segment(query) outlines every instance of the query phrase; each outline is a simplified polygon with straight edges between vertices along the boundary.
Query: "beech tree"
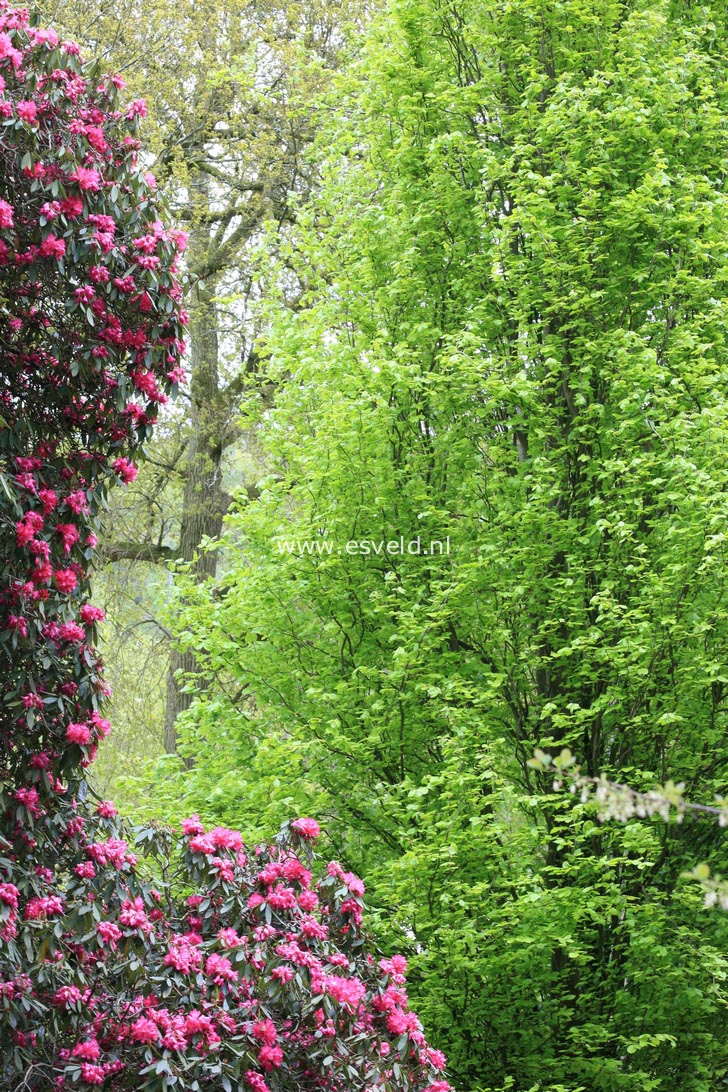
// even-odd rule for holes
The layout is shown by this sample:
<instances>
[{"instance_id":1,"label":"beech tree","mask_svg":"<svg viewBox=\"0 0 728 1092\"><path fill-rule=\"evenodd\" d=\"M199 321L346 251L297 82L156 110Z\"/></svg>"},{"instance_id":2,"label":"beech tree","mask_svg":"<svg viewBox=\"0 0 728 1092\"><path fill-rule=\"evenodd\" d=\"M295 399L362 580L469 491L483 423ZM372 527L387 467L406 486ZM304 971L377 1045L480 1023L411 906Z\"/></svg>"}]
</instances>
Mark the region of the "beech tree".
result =
<instances>
[{"instance_id":1,"label":"beech tree","mask_svg":"<svg viewBox=\"0 0 728 1092\"><path fill-rule=\"evenodd\" d=\"M449 1092L442 1054L428 1047L417 1017L407 1009L403 957L375 961L361 933L363 883L334 862L314 881L311 846L320 831L314 819L300 818L286 825L275 845L245 849L240 833L218 826L207 832L195 815L182 824L181 834L159 824L137 830L122 821L110 801L93 801L84 774L109 726L102 713L105 688L94 640L103 613L87 599L98 524L109 484L135 477L134 456L151 431L159 408L182 378L183 314L175 271L185 234L165 228L152 181L138 165L137 118L146 112L143 101L120 102L121 80L84 63L77 47L4 4L0 10L0 105L3 160L0 181L0 534L3 566L0 582L0 1067L2 1088L43 1091L60 1088L270 1090L362 1088Z\"/></svg>"}]
</instances>

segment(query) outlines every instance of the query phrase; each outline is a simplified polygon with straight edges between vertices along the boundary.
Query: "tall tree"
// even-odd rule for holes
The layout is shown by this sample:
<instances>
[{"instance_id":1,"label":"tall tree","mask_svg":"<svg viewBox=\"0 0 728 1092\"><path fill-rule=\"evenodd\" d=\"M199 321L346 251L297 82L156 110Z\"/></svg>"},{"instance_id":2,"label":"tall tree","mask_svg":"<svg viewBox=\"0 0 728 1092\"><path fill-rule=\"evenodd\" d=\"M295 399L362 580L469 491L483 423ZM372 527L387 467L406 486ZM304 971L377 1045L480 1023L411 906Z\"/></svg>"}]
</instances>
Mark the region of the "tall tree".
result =
<instances>
[{"instance_id":1,"label":"tall tree","mask_svg":"<svg viewBox=\"0 0 728 1092\"><path fill-rule=\"evenodd\" d=\"M201 547L218 536L230 499L224 479L224 455L241 435L236 417L243 395L269 397L269 386L260 383L257 355L250 350L258 328L249 305L257 293L254 252L267 220L283 226L291 219L290 201L309 191L311 180L302 151L313 136L310 103L337 63L346 25L362 9L358 3L302 5L274 0L169 4L164 0L144 6L143 17L133 0L119 7L96 0L71 8L47 5L45 9L123 70L135 86L143 86L149 100L148 139L156 154L154 168L179 221L190 230L187 304L190 310L189 397L186 414L178 423L183 441L171 465L171 477L181 479L181 508L174 538L161 532L159 520L135 519L148 533L119 540L111 528L106 553L108 559L143 562L182 560L201 581L215 573L217 554ZM177 717L192 701L184 680L196 671L193 654L171 647L164 730L166 749L175 751Z\"/></svg>"},{"instance_id":2,"label":"tall tree","mask_svg":"<svg viewBox=\"0 0 728 1092\"><path fill-rule=\"evenodd\" d=\"M645 786L670 777L687 783L693 800L720 790L727 751L725 569L722 561L728 497L725 457L726 251L725 165L728 140L723 5L520 0L503 5L403 0L373 35L358 81L337 92L344 103L322 149L325 192L301 222L291 257L314 290L299 315L278 322L266 343L271 377L282 384L265 435L280 481L231 516L229 543L243 546L217 591L184 589L189 648L204 649L213 690L196 708L198 731L188 744L209 761L171 788L253 828L283 800L314 800L330 817L330 837L354 864L367 863L383 936L399 932L411 945L420 1004L448 1042L459 1088L713 1089L728 1064L722 1034L725 922L700 918L695 895L675 886L687 860L720 858L725 835L696 821L674 832L649 824L603 831L528 764L534 748L571 748L586 771Z\"/></svg>"}]
</instances>

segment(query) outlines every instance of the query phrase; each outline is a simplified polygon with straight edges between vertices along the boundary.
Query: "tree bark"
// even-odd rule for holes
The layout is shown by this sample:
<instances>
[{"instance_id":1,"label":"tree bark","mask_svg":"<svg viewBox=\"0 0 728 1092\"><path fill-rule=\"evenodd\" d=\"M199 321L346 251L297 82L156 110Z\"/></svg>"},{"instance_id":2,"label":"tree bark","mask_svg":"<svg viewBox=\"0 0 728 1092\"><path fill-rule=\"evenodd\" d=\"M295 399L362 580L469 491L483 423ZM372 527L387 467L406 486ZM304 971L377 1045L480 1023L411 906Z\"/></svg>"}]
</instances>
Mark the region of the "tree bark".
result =
<instances>
[{"instance_id":1,"label":"tree bark","mask_svg":"<svg viewBox=\"0 0 728 1092\"><path fill-rule=\"evenodd\" d=\"M179 545L176 556L189 564L198 582L214 575L216 570L216 552L199 552L202 539L219 537L229 500L222 487L221 464L229 412L228 400L220 386L217 306L214 299L216 286L212 278L195 287L196 296L191 306L190 399L190 436L186 460L186 472ZM177 748L176 720L191 705L195 693L184 691L185 677L196 673L197 665L194 655L173 646L170 651L165 718L164 746L168 753L175 753ZM212 241L210 224L202 220L191 232L189 250L190 267L204 266ZM200 171L191 185L196 204L203 210L209 203L209 179ZM204 680L199 674L195 690L204 689Z\"/></svg>"}]
</instances>

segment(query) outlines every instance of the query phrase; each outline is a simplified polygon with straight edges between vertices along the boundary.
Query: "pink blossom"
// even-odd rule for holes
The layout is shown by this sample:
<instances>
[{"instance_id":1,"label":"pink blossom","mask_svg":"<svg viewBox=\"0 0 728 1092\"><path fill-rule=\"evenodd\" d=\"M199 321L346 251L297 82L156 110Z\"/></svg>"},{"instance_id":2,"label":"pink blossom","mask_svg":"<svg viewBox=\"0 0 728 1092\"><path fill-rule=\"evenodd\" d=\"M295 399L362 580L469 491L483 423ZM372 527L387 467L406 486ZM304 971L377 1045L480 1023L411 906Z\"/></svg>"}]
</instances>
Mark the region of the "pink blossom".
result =
<instances>
[{"instance_id":1,"label":"pink blossom","mask_svg":"<svg viewBox=\"0 0 728 1092\"><path fill-rule=\"evenodd\" d=\"M173 967L182 974L188 974L200 967L202 963L202 953L184 937L173 937L170 943L170 948L163 960L164 965Z\"/></svg>"},{"instance_id":2,"label":"pink blossom","mask_svg":"<svg viewBox=\"0 0 728 1092\"><path fill-rule=\"evenodd\" d=\"M269 1072L274 1068L279 1067L283 1060L283 1050L278 1046L272 1046L264 1045L259 1052L258 1057L258 1061L264 1071Z\"/></svg>"},{"instance_id":3,"label":"pink blossom","mask_svg":"<svg viewBox=\"0 0 728 1092\"><path fill-rule=\"evenodd\" d=\"M103 1066L90 1063L82 1063L81 1067L81 1077L84 1082L91 1085L100 1086L104 1084L106 1077L106 1072Z\"/></svg>"},{"instance_id":4,"label":"pink blossom","mask_svg":"<svg viewBox=\"0 0 728 1092\"><path fill-rule=\"evenodd\" d=\"M319 901L318 897L313 891L305 890L298 895L298 903L300 908L305 912L309 912L315 909Z\"/></svg>"},{"instance_id":5,"label":"pink blossom","mask_svg":"<svg viewBox=\"0 0 728 1092\"><path fill-rule=\"evenodd\" d=\"M94 265L89 268L88 273L90 279L95 283L99 283L104 284L109 282L110 276L109 269L102 265Z\"/></svg>"},{"instance_id":6,"label":"pink blossom","mask_svg":"<svg viewBox=\"0 0 728 1092\"><path fill-rule=\"evenodd\" d=\"M402 955L395 955L390 960L384 959L380 960L379 967L385 975L391 975L397 984L402 985L405 981L404 977L407 969L407 961Z\"/></svg>"},{"instance_id":7,"label":"pink blossom","mask_svg":"<svg viewBox=\"0 0 728 1092\"><path fill-rule=\"evenodd\" d=\"M245 941L239 936L234 929L228 927L220 930L217 935L224 948L233 948L241 946Z\"/></svg>"},{"instance_id":8,"label":"pink blossom","mask_svg":"<svg viewBox=\"0 0 728 1092\"><path fill-rule=\"evenodd\" d=\"M81 607L80 614L81 619L84 624L89 625L98 622L103 622L105 619L105 612L100 608L93 606L88 602Z\"/></svg>"},{"instance_id":9,"label":"pink blossom","mask_svg":"<svg viewBox=\"0 0 728 1092\"><path fill-rule=\"evenodd\" d=\"M97 924L96 929L100 945L109 945L112 949L116 949L117 943L123 934L115 923L106 921L102 921Z\"/></svg>"},{"instance_id":10,"label":"pink blossom","mask_svg":"<svg viewBox=\"0 0 728 1092\"><path fill-rule=\"evenodd\" d=\"M234 870L232 862L227 858L212 857L211 863L219 876L223 882L232 883L234 879Z\"/></svg>"},{"instance_id":11,"label":"pink blossom","mask_svg":"<svg viewBox=\"0 0 728 1092\"><path fill-rule=\"evenodd\" d=\"M12 206L5 199L0 199L0 228L4 229L13 227L13 215L14 211Z\"/></svg>"},{"instance_id":12,"label":"pink blossom","mask_svg":"<svg viewBox=\"0 0 728 1092\"><path fill-rule=\"evenodd\" d=\"M72 511L78 515L83 514L88 514L89 510L88 501L85 492L80 489L69 494L65 499L65 503Z\"/></svg>"},{"instance_id":13,"label":"pink blossom","mask_svg":"<svg viewBox=\"0 0 728 1092\"><path fill-rule=\"evenodd\" d=\"M204 834L204 827L200 820L198 815L195 813L190 817L183 820L181 825L182 833L188 836L191 835Z\"/></svg>"},{"instance_id":14,"label":"pink blossom","mask_svg":"<svg viewBox=\"0 0 728 1092\"><path fill-rule=\"evenodd\" d=\"M209 836L216 848L220 849L224 848L236 851L242 849L243 845L242 837L240 833L223 827L217 827L209 832Z\"/></svg>"},{"instance_id":15,"label":"pink blossom","mask_svg":"<svg viewBox=\"0 0 728 1092\"><path fill-rule=\"evenodd\" d=\"M215 984L222 985L224 981L236 981L239 977L238 972L233 969L229 960L225 957L213 953L207 959L205 965L205 972L209 978L211 978Z\"/></svg>"},{"instance_id":16,"label":"pink blossom","mask_svg":"<svg viewBox=\"0 0 728 1092\"><path fill-rule=\"evenodd\" d=\"M100 1056L100 1050L98 1042L94 1037L85 1041L78 1042L71 1051L71 1055L89 1061L97 1061Z\"/></svg>"},{"instance_id":17,"label":"pink blossom","mask_svg":"<svg viewBox=\"0 0 728 1092\"><path fill-rule=\"evenodd\" d=\"M81 990L76 985L67 985L59 988L56 992L53 998L54 1005L61 1007L68 1007L79 1002L82 996Z\"/></svg>"},{"instance_id":18,"label":"pink blossom","mask_svg":"<svg viewBox=\"0 0 728 1092\"><path fill-rule=\"evenodd\" d=\"M101 181L99 172L97 170L85 168L80 166L70 175L70 180L77 182L82 190L95 191L99 191Z\"/></svg>"},{"instance_id":19,"label":"pink blossom","mask_svg":"<svg viewBox=\"0 0 728 1092\"><path fill-rule=\"evenodd\" d=\"M29 788L18 788L13 794L14 799L23 806L35 817L41 815L42 811L39 805L39 796L36 788L31 787Z\"/></svg>"},{"instance_id":20,"label":"pink blossom","mask_svg":"<svg viewBox=\"0 0 728 1092\"><path fill-rule=\"evenodd\" d=\"M61 213L69 219L73 219L79 216L83 211L83 201L80 195L68 195L61 203L60 208Z\"/></svg>"},{"instance_id":21,"label":"pink blossom","mask_svg":"<svg viewBox=\"0 0 728 1092\"><path fill-rule=\"evenodd\" d=\"M85 633L82 627L75 623L71 622L61 624L58 628L58 637L62 640L71 643L81 644L85 638Z\"/></svg>"},{"instance_id":22,"label":"pink blossom","mask_svg":"<svg viewBox=\"0 0 728 1092\"><path fill-rule=\"evenodd\" d=\"M79 287L74 290L74 296L77 302L84 304L91 304L96 298L96 293L94 289L91 285L85 285Z\"/></svg>"},{"instance_id":23,"label":"pink blossom","mask_svg":"<svg viewBox=\"0 0 728 1092\"><path fill-rule=\"evenodd\" d=\"M28 902L25 908L24 916L26 920L32 920L43 919L49 916L55 916L60 915L63 911L63 900L57 896L45 896L32 899Z\"/></svg>"},{"instance_id":24,"label":"pink blossom","mask_svg":"<svg viewBox=\"0 0 728 1092\"><path fill-rule=\"evenodd\" d=\"M103 867L110 864L120 869L127 860L128 852L128 846L124 840L108 839L107 841L90 844L87 848L87 853L90 858Z\"/></svg>"},{"instance_id":25,"label":"pink blossom","mask_svg":"<svg viewBox=\"0 0 728 1092\"><path fill-rule=\"evenodd\" d=\"M69 593L73 592L77 585L78 581L77 577L74 571L70 569L58 569L53 574L53 579L59 591L63 593Z\"/></svg>"},{"instance_id":26,"label":"pink blossom","mask_svg":"<svg viewBox=\"0 0 728 1092\"><path fill-rule=\"evenodd\" d=\"M40 254L43 256L58 259L64 257L66 250L66 244L64 239L58 238L51 232L42 242L40 248Z\"/></svg>"},{"instance_id":27,"label":"pink blossom","mask_svg":"<svg viewBox=\"0 0 728 1092\"><path fill-rule=\"evenodd\" d=\"M269 1087L261 1074L249 1070L245 1072L244 1077L245 1082L256 1092L270 1092Z\"/></svg>"},{"instance_id":28,"label":"pink blossom","mask_svg":"<svg viewBox=\"0 0 728 1092\"><path fill-rule=\"evenodd\" d=\"M297 899L295 891L291 888L281 884L277 884L274 888L270 890L266 896L266 901L268 905L276 909L294 909L297 905Z\"/></svg>"},{"instance_id":29,"label":"pink blossom","mask_svg":"<svg viewBox=\"0 0 728 1092\"><path fill-rule=\"evenodd\" d=\"M4 32L0 34L0 60L6 58L10 60L16 70L22 62L22 53L13 47L12 42L8 34Z\"/></svg>"},{"instance_id":30,"label":"pink blossom","mask_svg":"<svg viewBox=\"0 0 728 1092\"><path fill-rule=\"evenodd\" d=\"M365 997L366 991L364 984L357 978L346 978L338 976L328 975L323 977L323 988L327 994L353 1011L359 1006Z\"/></svg>"},{"instance_id":31,"label":"pink blossom","mask_svg":"<svg viewBox=\"0 0 728 1092\"><path fill-rule=\"evenodd\" d=\"M116 459L113 465L115 472L125 484L129 484L136 480L138 473L138 468L126 458L121 457Z\"/></svg>"},{"instance_id":32,"label":"pink blossom","mask_svg":"<svg viewBox=\"0 0 728 1092\"><path fill-rule=\"evenodd\" d=\"M446 1057L441 1051L428 1047L425 1052L426 1060L432 1065L435 1070L440 1071L444 1070L446 1064Z\"/></svg>"},{"instance_id":33,"label":"pink blossom","mask_svg":"<svg viewBox=\"0 0 728 1092\"><path fill-rule=\"evenodd\" d=\"M126 927L134 929L140 929L144 932L150 932L152 927L148 920L141 897L136 897L133 901L129 900L124 900L119 916L119 922Z\"/></svg>"},{"instance_id":34,"label":"pink blossom","mask_svg":"<svg viewBox=\"0 0 728 1092\"><path fill-rule=\"evenodd\" d=\"M301 818L294 820L291 824L291 828L303 838L308 840L318 838L320 834L320 827L316 820L309 818Z\"/></svg>"},{"instance_id":35,"label":"pink blossom","mask_svg":"<svg viewBox=\"0 0 728 1092\"><path fill-rule=\"evenodd\" d=\"M0 883L0 902L17 909L18 905L19 893L18 889L13 883Z\"/></svg>"},{"instance_id":36,"label":"pink blossom","mask_svg":"<svg viewBox=\"0 0 728 1092\"><path fill-rule=\"evenodd\" d=\"M137 116L146 117L147 113L147 105L144 99L139 99L132 102L127 109L126 114L127 119L131 120Z\"/></svg>"},{"instance_id":37,"label":"pink blossom","mask_svg":"<svg viewBox=\"0 0 728 1092\"><path fill-rule=\"evenodd\" d=\"M17 631L23 638L27 638L28 634L27 623L24 617L10 614L5 628Z\"/></svg>"},{"instance_id":38,"label":"pink blossom","mask_svg":"<svg viewBox=\"0 0 728 1092\"><path fill-rule=\"evenodd\" d=\"M130 1038L134 1041L142 1043L155 1043L161 1038L159 1030L155 1022L148 1017L142 1016L132 1025L130 1033Z\"/></svg>"},{"instance_id":39,"label":"pink blossom","mask_svg":"<svg viewBox=\"0 0 728 1092\"><path fill-rule=\"evenodd\" d=\"M251 1031L253 1036L263 1043L269 1045L274 1045L278 1039L278 1033L274 1023L268 1018L264 1020L260 1020L253 1024Z\"/></svg>"},{"instance_id":40,"label":"pink blossom","mask_svg":"<svg viewBox=\"0 0 728 1092\"><path fill-rule=\"evenodd\" d=\"M64 550L66 554L70 553L71 549L79 539L79 535L78 528L73 524L66 524L58 523L55 528L55 532L62 538Z\"/></svg>"},{"instance_id":41,"label":"pink blossom","mask_svg":"<svg viewBox=\"0 0 728 1092\"><path fill-rule=\"evenodd\" d=\"M197 1034L201 1035L209 1045L220 1041L220 1037L215 1032L211 1018L201 1013L197 1010L194 1010L185 1017L185 1033L189 1036Z\"/></svg>"},{"instance_id":42,"label":"pink blossom","mask_svg":"<svg viewBox=\"0 0 728 1092\"><path fill-rule=\"evenodd\" d=\"M58 503L58 498L56 493L53 489L43 488L38 491L38 497L43 506L44 515L48 515Z\"/></svg>"},{"instance_id":43,"label":"pink blossom","mask_svg":"<svg viewBox=\"0 0 728 1092\"><path fill-rule=\"evenodd\" d=\"M85 746L91 743L92 737L89 727L85 724L72 722L67 726L66 733L66 738L69 743L81 745Z\"/></svg>"},{"instance_id":44,"label":"pink blossom","mask_svg":"<svg viewBox=\"0 0 728 1092\"><path fill-rule=\"evenodd\" d=\"M326 925L318 922L312 917L305 915L302 920L301 925L301 933L305 938L324 939L328 936L328 929Z\"/></svg>"},{"instance_id":45,"label":"pink blossom","mask_svg":"<svg viewBox=\"0 0 728 1092\"><path fill-rule=\"evenodd\" d=\"M189 840L189 848L192 853L213 854L215 847L210 835L197 835Z\"/></svg>"},{"instance_id":46,"label":"pink blossom","mask_svg":"<svg viewBox=\"0 0 728 1092\"><path fill-rule=\"evenodd\" d=\"M91 145L96 150L102 153L108 149L109 145L104 135L103 130L100 126L85 126L85 134L86 138Z\"/></svg>"},{"instance_id":47,"label":"pink blossom","mask_svg":"<svg viewBox=\"0 0 728 1092\"><path fill-rule=\"evenodd\" d=\"M36 125L38 121L37 112L37 107L35 102L26 100L21 100L16 105L16 111L19 118L26 123L30 125Z\"/></svg>"},{"instance_id":48,"label":"pink blossom","mask_svg":"<svg viewBox=\"0 0 728 1092\"><path fill-rule=\"evenodd\" d=\"M39 45L46 45L50 49L54 49L58 44L58 36L55 30L51 28L38 28L30 27L27 32L32 43Z\"/></svg>"}]
</instances>

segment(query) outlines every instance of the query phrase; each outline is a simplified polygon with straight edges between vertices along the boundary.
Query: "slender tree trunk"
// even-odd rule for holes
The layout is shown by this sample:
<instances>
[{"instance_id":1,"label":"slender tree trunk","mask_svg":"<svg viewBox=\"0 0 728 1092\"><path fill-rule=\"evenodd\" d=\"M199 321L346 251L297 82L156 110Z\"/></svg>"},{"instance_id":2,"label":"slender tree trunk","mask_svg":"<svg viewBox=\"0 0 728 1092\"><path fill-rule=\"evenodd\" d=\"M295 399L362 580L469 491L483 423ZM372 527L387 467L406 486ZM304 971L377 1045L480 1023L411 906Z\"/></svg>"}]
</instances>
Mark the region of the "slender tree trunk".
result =
<instances>
[{"instance_id":1,"label":"slender tree trunk","mask_svg":"<svg viewBox=\"0 0 728 1092\"><path fill-rule=\"evenodd\" d=\"M217 308L214 299L216 286L210 279L196 289L196 297L191 307L190 441L188 449L178 556L190 564L198 582L216 574L216 552L198 553L202 538L219 536L227 503L221 480L221 463L224 446L223 439L228 413L227 401L220 388ZM185 680L177 677L195 673L197 665L193 653L180 651L172 645L167 685L164 743L167 753L175 753L177 744L176 719L192 702L195 693L183 691ZM203 264L211 241L210 227L203 223L194 229L190 237L189 257L191 267ZM209 182L206 177L198 175L191 188L203 210L207 205ZM200 675L197 691L205 685Z\"/></svg>"}]
</instances>

